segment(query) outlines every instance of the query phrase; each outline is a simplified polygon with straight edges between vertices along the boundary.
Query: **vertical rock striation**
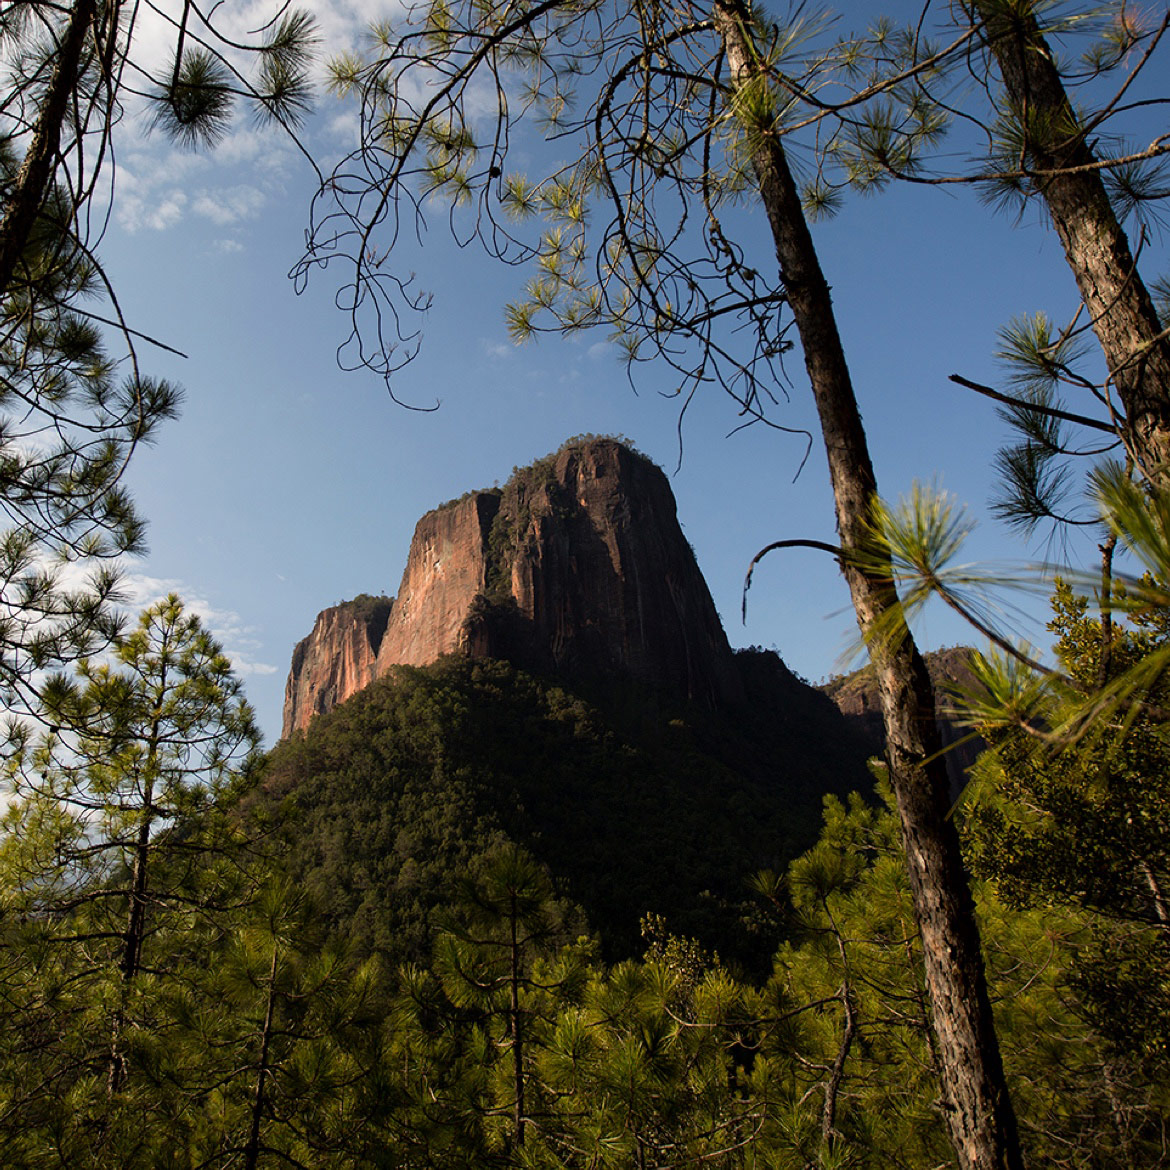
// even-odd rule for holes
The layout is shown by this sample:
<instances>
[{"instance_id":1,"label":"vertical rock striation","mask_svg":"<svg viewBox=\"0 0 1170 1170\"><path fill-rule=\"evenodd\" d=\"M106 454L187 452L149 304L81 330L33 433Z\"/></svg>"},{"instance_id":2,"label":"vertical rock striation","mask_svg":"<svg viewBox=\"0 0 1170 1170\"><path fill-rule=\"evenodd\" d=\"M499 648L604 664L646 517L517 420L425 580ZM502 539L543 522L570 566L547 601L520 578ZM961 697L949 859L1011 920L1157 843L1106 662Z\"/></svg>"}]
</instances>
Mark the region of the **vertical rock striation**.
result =
<instances>
[{"instance_id":1,"label":"vertical rock striation","mask_svg":"<svg viewBox=\"0 0 1170 1170\"><path fill-rule=\"evenodd\" d=\"M675 499L664 473L650 461L614 440L596 440L570 447L514 476L503 492L493 532L487 599L515 609L515 620L504 624L503 646L488 638L484 649L494 656L515 658L519 664L575 678L628 677L670 696L714 707L742 699L742 688L727 639L705 582L677 520Z\"/></svg>"},{"instance_id":2,"label":"vertical rock striation","mask_svg":"<svg viewBox=\"0 0 1170 1170\"><path fill-rule=\"evenodd\" d=\"M474 492L463 499L425 514L416 526L402 580L378 654L376 672L379 677L395 665L427 665L442 655L465 650L465 624L475 598L484 592L488 573L487 549L491 528L499 507L500 495L495 492Z\"/></svg>"},{"instance_id":3,"label":"vertical rock striation","mask_svg":"<svg viewBox=\"0 0 1170 1170\"><path fill-rule=\"evenodd\" d=\"M282 736L287 738L293 731L305 727L313 716L331 709L368 685L376 676L377 655L392 607L392 598L364 596L322 611L316 619L312 632L295 646L284 698Z\"/></svg>"},{"instance_id":4,"label":"vertical rock striation","mask_svg":"<svg viewBox=\"0 0 1170 1170\"><path fill-rule=\"evenodd\" d=\"M743 700L743 684L709 592L677 520L675 499L665 476L653 463L614 439L593 439L569 444L559 452L515 472L504 488L474 493L423 516L416 528L398 596L386 609L381 630L367 622L364 641L346 605L320 614L311 636L297 646L286 692L284 736L399 664L425 665L450 652L507 659L521 667L580 681L627 679L670 698L716 707Z\"/></svg>"}]
</instances>

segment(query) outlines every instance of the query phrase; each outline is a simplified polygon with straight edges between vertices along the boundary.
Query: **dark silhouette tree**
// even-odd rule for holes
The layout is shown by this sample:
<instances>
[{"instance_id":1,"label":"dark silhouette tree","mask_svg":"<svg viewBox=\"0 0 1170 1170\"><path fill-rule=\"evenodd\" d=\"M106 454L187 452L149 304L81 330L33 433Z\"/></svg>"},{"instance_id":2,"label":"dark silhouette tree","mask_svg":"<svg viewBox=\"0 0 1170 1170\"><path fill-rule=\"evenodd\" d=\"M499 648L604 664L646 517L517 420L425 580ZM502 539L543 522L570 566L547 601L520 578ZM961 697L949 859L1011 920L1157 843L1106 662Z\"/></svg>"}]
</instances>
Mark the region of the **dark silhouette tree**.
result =
<instances>
[{"instance_id":1,"label":"dark silhouette tree","mask_svg":"<svg viewBox=\"0 0 1170 1170\"><path fill-rule=\"evenodd\" d=\"M145 339L127 323L97 255L107 218L101 204L115 200L115 138L128 109L191 146L215 141L228 128L234 107L244 102L259 116L294 130L308 102L306 71L314 34L310 18L283 9L250 43L235 42L217 29L217 12L187 2L172 22L175 49L169 61L159 63L142 37L143 10L119 1L76 0L67 5L13 3L0 14L0 507L0 582L6 600L0 622L0 692L9 710L36 711L40 672L92 652L118 631L119 620L111 605L117 577L109 566L119 554L142 550L144 526L120 480L136 445L149 440L160 422L175 415L180 397L174 387L147 377L139 368L138 351ZM86 584L68 584L53 564L77 561L92 573Z\"/></svg>"}]
</instances>

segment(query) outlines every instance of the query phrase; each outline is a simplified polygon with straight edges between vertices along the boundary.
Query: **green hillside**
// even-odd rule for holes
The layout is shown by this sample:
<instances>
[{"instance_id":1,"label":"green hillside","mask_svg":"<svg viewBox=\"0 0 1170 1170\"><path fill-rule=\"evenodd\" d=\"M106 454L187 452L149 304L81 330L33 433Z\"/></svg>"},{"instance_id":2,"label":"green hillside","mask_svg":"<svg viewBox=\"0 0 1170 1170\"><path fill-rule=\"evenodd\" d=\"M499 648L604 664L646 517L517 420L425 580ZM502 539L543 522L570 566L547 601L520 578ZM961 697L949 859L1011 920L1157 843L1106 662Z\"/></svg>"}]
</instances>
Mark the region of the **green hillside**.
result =
<instances>
[{"instance_id":1,"label":"green hillside","mask_svg":"<svg viewBox=\"0 0 1170 1170\"><path fill-rule=\"evenodd\" d=\"M450 658L428 668L401 667L271 752L255 803L278 814L289 843L291 875L313 893L331 923L363 950L416 960L427 955L431 914L449 896L452 877L504 839L521 845L549 869L562 892L583 908L610 958L629 957L642 949L638 922L645 913L661 914L674 929L755 968L765 963L775 940L758 938L755 906L745 882L758 868L780 869L816 839L825 791L844 792L867 783L862 751L831 704L792 678L774 656L749 652L741 657L757 701L729 715L666 710L630 688L595 703L499 661Z\"/></svg>"}]
</instances>

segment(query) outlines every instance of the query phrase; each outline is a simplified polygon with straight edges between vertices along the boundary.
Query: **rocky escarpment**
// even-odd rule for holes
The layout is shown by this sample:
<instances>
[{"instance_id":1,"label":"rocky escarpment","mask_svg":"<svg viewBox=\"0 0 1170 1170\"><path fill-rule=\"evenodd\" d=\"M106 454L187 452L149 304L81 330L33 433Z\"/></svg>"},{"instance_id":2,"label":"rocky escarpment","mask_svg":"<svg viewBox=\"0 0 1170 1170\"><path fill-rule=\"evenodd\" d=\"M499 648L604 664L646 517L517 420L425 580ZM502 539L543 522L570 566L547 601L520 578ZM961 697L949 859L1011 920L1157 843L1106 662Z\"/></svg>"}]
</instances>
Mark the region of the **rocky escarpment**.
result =
<instances>
[{"instance_id":1,"label":"rocky escarpment","mask_svg":"<svg viewBox=\"0 0 1170 1170\"><path fill-rule=\"evenodd\" d=\"M953 647L927 653L924 657L935 691L935 704L946 755L947 768L953 794L957 794L966 782L968 770L986 745L982 738L971 735L969 727L965 726L956 705L955 692L976 690L977 682L970 668L971 648ZM878 685L871 667L866 666L849 674L835 678L821 688L853 726L869 743L873 754L880 754L885 743Z\"/></svg>"},{"instance_id":2,"label":"rocky escarpment","mask_svg":"<svg viewBox=\"0 0 1170 1170\"><path fill-rule=\"evenodd\" d=\"M674 498L666 477L654 464L615 439L593 439L570 443L559 452L513 474L503 489L474 492L426 515L418 522L397 598L364 627L364 644L345 605L321 614L312 634L297 647L286 692L284 736L400 664L425 665L450 652L505 659L527 669L580 681L626 678L671 698L716 707L743 699L742 682L710 594L678 523ZM333 671L325 665L337 655L346 660Z\"/></svg>"},{"instance_id":3,"label":"rocky escarpment","mask_svg":"<svg viewBox=\"0 0 1170 1170\"><path fill-rule=\"evenodd\" d=\"M469 653L509 659L532 670L583 680L628 677L673 697L712 707L739 700L743 692L732 654L707 586L678 523L674 497L664 473L650 461L613 440L597 440L571 447L514 475L502 491L488 537L484 591L469 614L463 632Z\"/></svg>"},{"instance_id":4,"label":"rocky escarpment","mask_svg":"<svg viewBox=\"0 0 1170 1170\"><path fill-rule=\"evenodd\" d=\"M377 677L376 667L377 657L392 606L392 598L363 596L322 611L317 617L312 632L295 646L285 692L283 712L283 733L286 737L292 729L304 727L314 715L328 711L368 685Z\"/></svg>"}]
</instances>

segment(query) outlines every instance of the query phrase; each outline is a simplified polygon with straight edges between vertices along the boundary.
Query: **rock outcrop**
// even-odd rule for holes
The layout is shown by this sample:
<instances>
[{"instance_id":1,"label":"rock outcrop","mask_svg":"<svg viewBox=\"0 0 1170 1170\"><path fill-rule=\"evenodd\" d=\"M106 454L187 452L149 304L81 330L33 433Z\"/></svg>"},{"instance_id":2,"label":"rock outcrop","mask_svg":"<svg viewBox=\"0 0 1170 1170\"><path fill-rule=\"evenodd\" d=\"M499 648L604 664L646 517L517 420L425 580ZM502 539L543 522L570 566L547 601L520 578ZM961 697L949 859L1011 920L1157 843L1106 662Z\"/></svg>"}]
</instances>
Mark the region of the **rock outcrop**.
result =
<instances>
[{"instance_id":1,"label":"rock outcrop","mask_svg":"<svg viewBox=\"0 0 1170 1170\"><path fill-rule=\"evenodd\" d=\"M969 664L972 651L966 647L954 647L925 653L924 657L935 691L935 704L946 755L947 768L953 794L957 795L966 783L968 770L986 745L980 737L971 735L969 727L964 725L956 707L955 691L973 690L977 684ZM867 666L846 675L835 678L821 688L866 740L874 754L880 754L885 743L878 686L871 667Z\"/></svg>"},{"instance_id":2,"label":"rock outcrop","mask_svg":"<svg viewBox=\"0 0 1170 1170\"><path fill-rule=\"evenodd\" d=\"M391 598L363 596L323 611L317 617L312 632L295 646L283 707L283 735L287 737L293 729L305 727L313 716L331 709L368 685L376 676L377 656L392 606Z\"/></svg>"},{"instance_id":3,"label":"rock outcrop","mask_svg":"<svg viewBox=\"0 0 1170 1170\"><path fill-rule=\"evenodd\" d=\"M587 680L629 677L668 696L712 707L739 700L743 693L731 651L707 586L678 522L674 497L664 473L647 459L613 440L597 440L568 448L515 475L502 492L490 533L483 601L470 615L464 632L470 652L506 658L534 670Z\"/></svg>"},{"instance_id":4,"label":"rock outcrop","mask_svg":"<svg viewBox=\"0 0 1170 1170\"><path fill-rule=\"evenodd\" d=\"M425 665L450 652L506 659L524 668L582 681L625 678L670 698L716 707L743 700L743 684L707 587L678 523L674 497L664 473L651 462L615 439L592 439L568 444L561 451L515 473L503 489L475 492L425 515L417 525L397 599L364 617L352 613L353 602L321 613L310 637L297 646L286 691L283 734L287 736L398 664Z\"/></svg>"},{"instance_id":5,"label":"rock outcrop","mask_svg":"<svg viewBox=\"0 0 1170 1170\"><path fill-rule=\"evenodd\" d=\"M395 665L427 665L443 655L467 649L465 627L475 599L484 594L489 573L489 545L492 527L499 510L499 492L475 492L464 498L428 513L416 525L403 577L378 655L377 674L382 675Z\"/></svg>"}]
</instances>

